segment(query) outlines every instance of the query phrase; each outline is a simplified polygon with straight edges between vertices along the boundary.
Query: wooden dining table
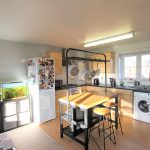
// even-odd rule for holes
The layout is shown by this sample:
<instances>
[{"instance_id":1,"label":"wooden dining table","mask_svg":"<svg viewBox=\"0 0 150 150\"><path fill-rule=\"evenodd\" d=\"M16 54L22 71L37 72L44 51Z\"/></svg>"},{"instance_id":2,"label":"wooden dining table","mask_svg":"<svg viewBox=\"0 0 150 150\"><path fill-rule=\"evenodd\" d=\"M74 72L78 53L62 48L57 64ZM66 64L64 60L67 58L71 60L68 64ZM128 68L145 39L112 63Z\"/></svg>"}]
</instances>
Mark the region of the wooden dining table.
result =
<instances>
[{"instance_id":1,"label":"wooden dining table","mask_svg":"<svg viewBox=\"0 0 150 150\"><path fill-rule=\"evenodd\" d=\"M59 99L60 107L60 137L63 138L63 134L67 135L68 136L79 143L84 146L85 150L88 150L88 145L89 141L88 137L88 132L89 128L90 128L99 122L99 116L95 116L93 112L93 109L97 107L102 107L102 104L112 99L115 99L115 103L119 104L118 103L118 95L113 93L107 92L99 92L101 93L93 92L83 92L81 93L75 94L63 97ZM114 109L115 113L115 120L111 120L114 122L115 122L116 130L118 127L118 109L117 107ZM68 104L69 102L70 113L69 118L63 110L64 105L67 106ZM69 121L70 125L65 127L64 128L63 124L63 120ZM79 139L77 136L82 133L84 133L84 140ZM78 114L76 113L79 111L81 111L83 115L83 117L78 118Z\"/></svg>"}]
</instances>

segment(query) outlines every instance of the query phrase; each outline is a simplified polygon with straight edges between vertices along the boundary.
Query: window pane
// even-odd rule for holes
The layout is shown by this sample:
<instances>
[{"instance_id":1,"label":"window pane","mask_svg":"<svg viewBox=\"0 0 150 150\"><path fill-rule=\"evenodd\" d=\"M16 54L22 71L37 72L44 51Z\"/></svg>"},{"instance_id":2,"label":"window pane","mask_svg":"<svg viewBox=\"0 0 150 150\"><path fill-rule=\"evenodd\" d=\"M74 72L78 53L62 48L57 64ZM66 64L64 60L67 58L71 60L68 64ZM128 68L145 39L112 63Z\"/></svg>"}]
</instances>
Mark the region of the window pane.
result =
<instances>
[{"instance_id":1,"label":"window pane","mask_svg":"<svg viewBox=\"0 0 150 150\"><path fill-rule=\"evenodd\" d=\"M150 55L142 55L141 60L142 64L141 65L141 77L144 78L149 78L150 66Z\"/></svg>"},{"instance_id":2,"label":"window pane","mask_svg":"<svg viewBox=\"0 0 150 150\"><path fill-rule=\"evenodd\" d=\"M131 56L129 57L125 57L125 67L136 67L136 56Z\"/></svg>"},{"instance_id":3,"label":"window pane","mask_svg":"<svg viewBox=\"0 0 150 150\"><path fill-rule=\"evenodd\" d=\"M128 56L130 57L125 57L124 60L124 64L125 78L136 78L136 56Z\"/></svg>"}]
</instances>

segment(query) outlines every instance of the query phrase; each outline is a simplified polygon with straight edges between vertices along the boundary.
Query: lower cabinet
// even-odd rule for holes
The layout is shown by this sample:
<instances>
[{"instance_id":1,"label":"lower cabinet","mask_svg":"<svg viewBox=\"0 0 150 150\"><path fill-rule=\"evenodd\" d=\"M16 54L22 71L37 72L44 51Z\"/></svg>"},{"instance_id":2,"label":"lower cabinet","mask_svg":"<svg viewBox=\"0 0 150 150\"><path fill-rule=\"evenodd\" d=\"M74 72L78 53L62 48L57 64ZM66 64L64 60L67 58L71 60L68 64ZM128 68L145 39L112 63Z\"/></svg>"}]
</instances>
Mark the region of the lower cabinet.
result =
<instances>
[{"instance_id":1,"label":"lower cabinet","mask_svg":"<svg viewBox=\"0 0 150 150\"><path fill-rule=\"evenodd\" d=\"M103 87L99 87L91 86L87 86L87 91L92 92L104 92L105 90L105 88Z\"/></svg>"},{"instance_id":2,"label":"lower cabinet","mask_svg":"<svg viewBox=\"0 0 150 150\"><path fill-rule=\"evenodd\" d=\"M81 89L82 92L87 91L87 86L82 86Z\"/></svg>"},{"instance_id":3,"label":"lower cabinet","mask_svg":"<svg viewBox=\"0 0 150 150\"><path fill-rule=\"evenodd\" d=\"M107 88L107 92L110 92L118 94L119 104L119 110L121 114L125 116L132 117L133 113L133 91L131 90L120 89L112 88ZM105 88L103 87L97 87L91 86L87 86L87 91L102 92L106 91L105 90Z\"/></svg>"},{"instance_id":4,"label":"lower cabinet","mask_svg":"<svg viewBox=\"0 0 150 150\"><path fill-rule=\"evenodd\" d=\"M118 94L119 98L119 105L120 113L125 116L132 117L133 113L133 92L134 91L130 90L117 89L116 92Z\"/></svg>"},{"instance_id":5,"label":"lower cabinet","mask_svg":"<svg viewBox=\"0 0 150 150\"><path fill-rule=\"evenodd\" d=\"M30 117L30 112L22 112L24 113L19 113L18 120L18 125L21 126L27 124L29 124L31 120Z\"/></svg>"},{"instance_id":6,"label":"lower cabinet","mask_svg":"<svg viewBox=\"0 0 150 150\"><path fill-rule=\"evenodd\" d=\"M9 129L17 128L17 124L18 118L17 120L17 115L12 115L14 116L10 116L3 118L3 127L4 131L11 130Z\"/></svg>"},{"instance_id":7,"label":"lower cabinet","mask_svg":"<svg viewBox=\"0 0 150 150\"><path fill-rule=\"evenodd\" d=\"M18 115L18 124L19 126L23 125L28 124L31 122L31 118L30 107L30 102L27 98L27 100L22 100L17 103L19 104L18 107L19 105L18 110L19 114Z\"/></svg>"},{"instance_id":8,"label":"lower cabinet","mask_svg":"<svg viewBox=\"0 0 150 150\"><path fill-rule=\"evenodd\" d=\"M24 98L26 99L19 99L11 101L12 100L8 101L2 103L2 116L3 130L5 131L16 128L23 125L29 124L31 122L31 118L30 99L28 98Z\"/></svg>"},{"instance_id":9,"label":"lower cabinet","mask_svg":"<svg viewBox=\"0 0 150 150\"><path fill-rule=\"evenodd\" d=\"M17 110L17 106L15 101L13 102L9 101L11 102L7 101L9 102L4 102L3 105L3 117L6 117L16 115Z\"/></svg>"},{"instance_id":10,"label":"lower cabinet","mask_svg":"<svg viewBox=\"0 0 150 150\"><path fill-rule=\"evenodd\" d=\"M107 92L116 93L117 89L115 88L107 88Z\"/></svg>"},{"instance_id":11,"label":"lower cabinet","mask_svg":"<svg viewBox=\"0 0 150 150\"><path fill-rule=\"evenodd\" d=\"M59 114L59 99L65 96L67 96L67 90L66 89L64 90L59 90L55 92L55 105L56 113L56 117L59 116L60 112Z\"/></svg>"}]
</instances>

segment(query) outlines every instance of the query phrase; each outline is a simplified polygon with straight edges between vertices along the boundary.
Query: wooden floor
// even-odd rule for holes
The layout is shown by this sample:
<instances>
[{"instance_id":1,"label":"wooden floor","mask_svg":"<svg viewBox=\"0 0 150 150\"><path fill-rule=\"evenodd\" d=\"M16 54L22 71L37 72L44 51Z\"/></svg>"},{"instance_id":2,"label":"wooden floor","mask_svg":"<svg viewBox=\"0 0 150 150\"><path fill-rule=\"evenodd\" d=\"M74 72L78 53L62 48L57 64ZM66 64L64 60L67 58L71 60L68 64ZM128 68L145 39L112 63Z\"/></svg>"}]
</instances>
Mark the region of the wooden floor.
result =
<instances>
[{"instance_id":1,"label":"wooden floor","mask_svg":"<svg viewBox=\"0 0 150 150\"><path fill-rule=\"evenodd\" d=\"M138 121L132 119L127 117L121 117L124 134L123 136L119 128L116 132L115 130L117 143L115 145L113 144L108 140L106 142L106 150L150 150L150 124L145 123ZM82 146L68 137L64 135L64 137L62 140L59 135L60 134L59 125L59 118L56 119L48 122L47 122L41 125L41 128L51 136L59 143L63 145L66 149L67 150L84 150L83 146ZM91 137L89 144L89 150L98 150L98 148L95 143L94 143L92 138ZM94 132L94 135L99 142L100 145L102 145L102 140L103 139L99 140L97 132L96 135Z\"/></svg>"}]
</instances>

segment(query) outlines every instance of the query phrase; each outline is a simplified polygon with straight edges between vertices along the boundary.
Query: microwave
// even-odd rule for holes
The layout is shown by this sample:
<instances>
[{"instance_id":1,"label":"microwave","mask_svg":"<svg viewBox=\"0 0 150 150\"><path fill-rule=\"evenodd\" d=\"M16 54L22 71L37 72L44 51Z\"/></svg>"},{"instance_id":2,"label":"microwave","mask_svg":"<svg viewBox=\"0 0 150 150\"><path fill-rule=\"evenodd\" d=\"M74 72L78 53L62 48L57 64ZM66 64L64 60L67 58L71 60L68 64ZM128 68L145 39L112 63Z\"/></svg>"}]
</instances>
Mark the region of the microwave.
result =
<instances>
[{"instance_id":1,"label":"microwave","mask_svg":"<svg viewBox=\"0 0 150 150\"><path fill-rule=\"evenodd\" d=\"M55 80L55 88L61 88L63 84L63 80Z\"/></svg>"}]
</instances>

